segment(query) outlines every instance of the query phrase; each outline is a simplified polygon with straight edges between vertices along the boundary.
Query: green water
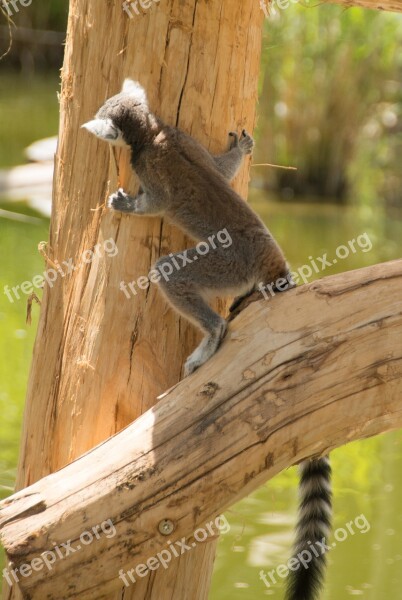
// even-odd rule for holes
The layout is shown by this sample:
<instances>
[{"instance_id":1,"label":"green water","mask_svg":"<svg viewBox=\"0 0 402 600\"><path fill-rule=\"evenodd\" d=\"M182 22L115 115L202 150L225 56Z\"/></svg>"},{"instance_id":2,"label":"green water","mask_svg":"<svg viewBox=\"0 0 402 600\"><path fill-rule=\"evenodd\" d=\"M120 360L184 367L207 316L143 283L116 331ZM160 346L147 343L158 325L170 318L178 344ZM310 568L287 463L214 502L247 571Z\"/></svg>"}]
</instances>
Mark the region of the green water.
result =
<instances>
[{"instance_id":1,"label":"green water","mask_svg":"<svg viewBox=\"0 0 402 600\"><path fill-rule=\"evenodd\" d=\"M0 79L0 169L24 163L23 149L36 140L57 134L58 122L58 104L57 93L59 88L57 74L37 75L33 78L17 76L13 73L2 72Z\"/></svg>"},{"instance_id":2,"label":"green water","mask_svg":"<svg viewBox=\"0 0 402 600\"><path fill-rule=\"evenodd\" d=\"M396 600L401 597L402 577L402 432L393 433L350 445L333 452L335 528L342 528L362 514L370 529L364 533L355 525L355 535L350 534L329 553L329 568L324 599L341 599L359 595L370 600L382 598ZM39 308L34 305L32 326L25 325L26 298L11 303L3 293L4 285L15 286L43 271L43 262L37 251L37 243L47 239L48 222L42 219L28 224L0 217L0 498L11 493L15 474L25 391ZM295 469L290 469L232 508L226 515L231 530L221 538L210 598L220 600L252 600L269 596L276 599L283 598L282 583L267 588L259 577L260 570L269 571L286 562L289 556L297 501L296 492L297 478ZM346 246L350 240L361 240L361 246L355 243L357 251L325 271L326 275L399 257L401 253L402 215L386 216L382 214L314 204L278 204L255 190L251 195L252 204L267 222L286 252L294 270L327 252L329 258L334 258L337 247ZM49 97L49 82L45 82L28 115L19 112L21 140L14 146L13 157L20 157L21 145L55 132L57 120L57 106ZM34 135L30 131L30 121L41 120L41 111L34 112L45 95L49 104L46 123L39 134L35 124ZM0 105L12 114L11 95L0 90ZM2 134L0 139L5 141L0 151L1 158L7 154L7 140ZM0 134L13 128L1 121ZM26 91L21 85L18 92L23 96ZM372 247L368 250L367 239Z\"/></svg>"}]
</instances>

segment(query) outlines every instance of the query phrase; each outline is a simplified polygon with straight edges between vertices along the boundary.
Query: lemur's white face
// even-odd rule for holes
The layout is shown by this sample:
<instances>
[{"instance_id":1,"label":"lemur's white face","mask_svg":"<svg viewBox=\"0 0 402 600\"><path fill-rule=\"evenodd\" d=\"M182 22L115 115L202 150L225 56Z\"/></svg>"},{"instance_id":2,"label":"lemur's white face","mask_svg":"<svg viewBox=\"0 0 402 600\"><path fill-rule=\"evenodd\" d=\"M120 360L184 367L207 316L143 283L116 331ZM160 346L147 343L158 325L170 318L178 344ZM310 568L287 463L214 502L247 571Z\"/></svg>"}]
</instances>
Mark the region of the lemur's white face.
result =
<instances>
[{"instance_id":1,"label":"lemur's white face","mask_svg":"<svg viewBox=\"0 0 402 600\"><path fill-rule=\"evenodd\" d=\"M120 94L109 100L97 113L96 118L82 125L82 128L84 128L97 137L115 146L127 146L121 130L116 126L112 119L107 117L107 109L108 103L112 102L122 96L128 96L135 99L138 103L147 107L148 103L146 93L144 89L139 83L129 79L125 79L122 89Z\"/></svg>"},{"instance_id":2,"label":"lemur's white face","mask_svg":"<svg viewBox=\"0 0 402 600\"><path fill-rule=\"evenodd\" d=\"M82 125L82 128L84 128L97 137L113 145L118 146L126 146L122 133L119 128L116 127L111 119L105 119L97 118Z\"/></svg>"}]
</instances>

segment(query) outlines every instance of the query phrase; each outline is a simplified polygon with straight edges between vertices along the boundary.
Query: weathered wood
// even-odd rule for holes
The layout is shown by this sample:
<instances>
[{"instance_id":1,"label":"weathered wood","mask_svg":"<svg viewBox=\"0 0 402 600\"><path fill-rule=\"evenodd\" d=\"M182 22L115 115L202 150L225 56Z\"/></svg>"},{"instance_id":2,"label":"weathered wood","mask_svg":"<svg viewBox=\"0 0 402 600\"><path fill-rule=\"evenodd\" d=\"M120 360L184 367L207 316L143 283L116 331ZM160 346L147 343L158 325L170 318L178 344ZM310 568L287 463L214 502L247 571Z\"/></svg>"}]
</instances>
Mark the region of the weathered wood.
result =
<instances>
[{"instance_id":1,"label":"weathered wood","mask_svg":"<svg viewBox=\"0 0 402 600\"><path fill-rule=\"evenodd\" d=\"M150 8L131 18L123 11L123 0L71 0L60 100L60 135L56 158L49 256L53 263L72 260L78 270L57 279L52 288L45 289L27 396L17 486L18 490L63 466L128 424L154 404L156 396L179 381L183 361L197 343L195 329L168 307L154 285L127 299L119 288L121 280L128 283L146 275L158 256L185 248L189 243L178 230L156 218L138 218L114 215L103 206L108 195L118 187L116 169L107 147L79 127L91 118L106 98L119 91L124 77L136 78L146 87L152 109L170 124L179 126L217 153L227 148L229 130L254 129L260 59L263 14L256 0L223 0L218 2L171 0L142 3ZM135 600L207 599L215 543L202 546L168 570L155 572L151 586L137 586ZM119 251L116 257L96 256L89 264L82 264L82 253L109 239L115 240ZM134 192L136 184L129 171L127 151L118 155L120 184ZM234 185L246 197L249 159ZM16 600L15 586L11 592L4 581L4 598ZM207 566L201 576L197 575L201 564ZM125 600L131 599L131 590L125 590ZM121 599L121 591L111 597Z\"/></svg>"},{"instance_id":2,"label":"weathered wood","mask_svg":"<svg viewBox=\"0 0 402 600\"><path fill-rule=\"evenodd\" d=\"M43 552L70 539L75 547L82 532L111 518L118 533L109 539L103 537L66 558L55 562L50 572L42 570L20 579L27 598L42 600L79 598L103 600L120 585L119 570L127 571L155 556L169 540L192 539L193 531L283 469L307 457L325 453L342 444L402 426L401 394L402 390L402 260L330 277L250 305L231 323L228 336L219 352L201 369L164 395L159 403L122 432L57 473L47 477L0 504L1 537L10 560L18 568ZM170 519L176 528L167 538L159 533L158 525L163 519ZM157 570L132 586L149 584Z\"/></svg>"},{"instance_id":3,"label":"weathered wood","mask_svg":"<svg viewBox=\"0 0 402 600\"><path fill-rule=\"evenodd\" d=\"M394 12L402 12L402 0L327 0L327 2L332 3L340 4L349 8L356 6L364 8L387 11Z\"/></svg>"}]
</instances>

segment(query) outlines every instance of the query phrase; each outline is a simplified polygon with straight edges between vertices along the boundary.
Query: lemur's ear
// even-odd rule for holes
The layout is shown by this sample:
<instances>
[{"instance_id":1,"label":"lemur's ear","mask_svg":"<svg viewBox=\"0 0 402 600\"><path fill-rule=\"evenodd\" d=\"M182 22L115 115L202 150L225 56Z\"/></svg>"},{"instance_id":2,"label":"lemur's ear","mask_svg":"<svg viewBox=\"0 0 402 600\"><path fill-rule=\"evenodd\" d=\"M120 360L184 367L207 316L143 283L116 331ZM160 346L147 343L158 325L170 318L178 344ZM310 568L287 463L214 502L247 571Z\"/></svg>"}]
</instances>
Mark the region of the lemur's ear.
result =
<instances>
[{"instance_id":1,"label":"lemur's ear","mask_svg":"<svg viewBox=\"0 0 402 600\"><path fill-rule=\"evenodd\" d=\"M94 119L82 125L82 128L84 128L97 137L111 143L116 142L118 139L120 134L119 130L115 127L110 119Z\"/></svg>"},{"instance_id":2,"label":"lemur's ear","mask_svg":"<svg viewBox=\"0 0 402 600\"><path fill-rule=\"evenodd\" d=\"M131 79L126 78L123 84L122 92L128 94L142 104L148 105L147 95L145 89L141 85L141 84Z\"/></svg>"}]
</instances>

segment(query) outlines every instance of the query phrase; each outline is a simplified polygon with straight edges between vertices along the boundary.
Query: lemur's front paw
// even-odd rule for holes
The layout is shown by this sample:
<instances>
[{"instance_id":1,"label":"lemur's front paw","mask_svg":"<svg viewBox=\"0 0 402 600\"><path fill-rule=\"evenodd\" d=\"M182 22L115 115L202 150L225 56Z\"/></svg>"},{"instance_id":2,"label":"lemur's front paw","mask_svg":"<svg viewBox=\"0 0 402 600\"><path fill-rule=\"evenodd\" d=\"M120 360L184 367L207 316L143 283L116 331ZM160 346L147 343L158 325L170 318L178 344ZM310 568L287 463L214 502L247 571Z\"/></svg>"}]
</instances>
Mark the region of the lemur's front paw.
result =
<instances>
[{"instance_id":1,"label":"lemur's front paw","mask_svg":"<svg viewBox=\"0 0 402 600\"><path fill-rule=\"evenodd\" d=\"M243 130L242 135L239 141L239 146L243 153L247 155L252 154L254 146L254 139L245 131L247 130Z\"/></svg>"},{"instance_id":2,"label":"lemur's front paw","mask_svg":"<svg viewBox=\"0 0 402 600\"><path fill-rule=\"evenodd\" d=\"M132 201L129 195L124 192L121 187L118 191L109 196L108 203L108 207L116 211L123 212L132 212Z\"/></svg>"},{"instance_id":3,"label":"lemur's front paw","mask_svg":"<svg viewBox=\"0 0 402 600\"><path fill-rule=\"evenodd\" d=\"M253 152L254 145L254 141L252 137L244 129L239 139L237 132L229 132L229 136L233 137L231 148L238 147L242 152L242 153L247 155Z\"/></svg>"}]
</instances>

